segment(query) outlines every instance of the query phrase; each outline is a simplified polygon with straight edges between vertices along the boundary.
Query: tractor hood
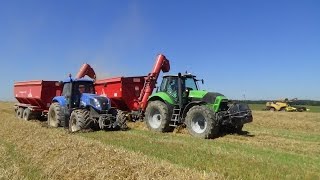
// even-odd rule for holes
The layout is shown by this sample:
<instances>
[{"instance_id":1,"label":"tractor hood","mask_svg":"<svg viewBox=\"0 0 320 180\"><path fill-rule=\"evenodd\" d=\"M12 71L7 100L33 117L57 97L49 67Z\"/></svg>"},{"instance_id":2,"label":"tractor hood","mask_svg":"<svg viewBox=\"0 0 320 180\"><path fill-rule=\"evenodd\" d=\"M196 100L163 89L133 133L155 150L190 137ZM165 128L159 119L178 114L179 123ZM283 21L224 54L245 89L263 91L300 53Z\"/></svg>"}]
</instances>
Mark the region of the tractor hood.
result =
<instances>
[{"instance_id":1,"label":"tractor hood","mask_svg":"<svg viewBox=\"0 0 320 180\"><path fill-rule=\"evenodd\" d=\"M107 110L110 109L111 105L110 99L109 99L106 97L100 96L95 94L83 93L81 97L80 106L86 107L90 106L99 111Z\"/></svg>"},{"instance_id":2,"label":"tractor hood","mask_svg":"<svg viewBox=\"0 0 320 180\"><path fill-rule=\"evenodd\" d=\"M213 92L209 92L201 90L191 90L189 93L189 98L191 98L191 101L200 101L204 102L208 104L211 104L214 111L217 112L221 110L225 111L226 110L228 109L228 99L223 95L219 93Z\"/></svg>"},{"instance_id":3,"label":"tractor hood","mask_svg":"<svg viewBox=\"0 0 320 180\"><path fill-rule=\"evenodd\" d=\"M227 98L223 95L219 93L213 92L209 92L202 90L191 90L189 93L189 98L192 98L192 100L197 101L204 101L204 102L212 104L216 102L217 97L219 97L219 99L226 99L227 101Z\"/></svg>"}]
</instances>

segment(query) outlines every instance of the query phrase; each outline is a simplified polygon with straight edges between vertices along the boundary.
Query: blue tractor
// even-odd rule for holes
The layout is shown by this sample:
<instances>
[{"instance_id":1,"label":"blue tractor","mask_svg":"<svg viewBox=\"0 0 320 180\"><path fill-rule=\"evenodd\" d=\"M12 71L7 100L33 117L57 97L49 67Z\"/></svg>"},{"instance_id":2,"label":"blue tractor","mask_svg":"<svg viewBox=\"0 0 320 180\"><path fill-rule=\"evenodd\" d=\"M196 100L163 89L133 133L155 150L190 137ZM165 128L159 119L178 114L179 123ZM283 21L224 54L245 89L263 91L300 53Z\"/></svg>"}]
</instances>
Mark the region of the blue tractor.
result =
<instances>
[{"instance_id":1,"label":"blue tractor","mask_svg":"<svg viewBox=\"0 0 320 180\"><path fill-rule=\"evenodd\" d=\"M69 129L70 132L76 132L82 130L93 129L91 130L102 129L117 129L126 128L126 118L123 112L111 107L111 103L109 98L97 95L94 88L94 81L81 78L79 79L73 79L70 77L69 79L61 83L63 86L62 94L53 98L52 103L50 106L48 114L48 125L51 127L57 127L61 126Z\"/></svg>"}]
</instances>

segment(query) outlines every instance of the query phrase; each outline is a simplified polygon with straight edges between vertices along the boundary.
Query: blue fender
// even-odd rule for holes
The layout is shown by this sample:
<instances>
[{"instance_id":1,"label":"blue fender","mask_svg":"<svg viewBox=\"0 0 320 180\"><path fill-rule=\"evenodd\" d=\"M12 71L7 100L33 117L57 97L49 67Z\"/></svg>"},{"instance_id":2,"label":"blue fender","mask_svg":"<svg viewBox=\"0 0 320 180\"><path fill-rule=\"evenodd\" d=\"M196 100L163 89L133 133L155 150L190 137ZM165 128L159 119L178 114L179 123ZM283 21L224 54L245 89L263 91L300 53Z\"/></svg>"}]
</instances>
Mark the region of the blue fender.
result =
<instances>
[{"instance_id":1,"label":"blue fender","mask_svg":"<svg viewBox=\"0 0 320 180\"><path fill-rule=\"evenodd\" d=\"M66 98L63 96L57 96L53 98L52 102L58 102L60 106L65 107L67 104Z\"/></svg>"}]
</instances>

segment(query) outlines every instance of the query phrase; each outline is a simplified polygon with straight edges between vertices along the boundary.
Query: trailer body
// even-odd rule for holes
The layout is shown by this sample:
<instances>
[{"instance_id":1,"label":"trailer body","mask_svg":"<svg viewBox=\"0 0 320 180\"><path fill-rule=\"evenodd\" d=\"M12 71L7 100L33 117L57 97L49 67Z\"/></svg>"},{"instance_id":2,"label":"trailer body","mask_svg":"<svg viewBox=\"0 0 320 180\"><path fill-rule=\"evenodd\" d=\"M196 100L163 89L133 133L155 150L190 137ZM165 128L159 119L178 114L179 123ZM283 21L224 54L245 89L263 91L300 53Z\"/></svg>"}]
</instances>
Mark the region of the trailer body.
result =
<instances>
[{"instance_id":1,"label":"trailer body","mask_svg":"<svg viewBox=\"0 0 320 180\"><path fill-rule=\"evenodd\" d=\"M36 80L32 81L14 82L14 93L16 100L17 98L18 103L15 104L15 110L18 110L18 108L27 108L31 110L32 112L36 112L47 113L51 103L52 99L56 96L57 96L61 95L62 90L62 86L60 85L58 81L49 81L40 80Z\"/></svg>"},{"instance_id":2,"label":"trailer body","mask_svg":"<svg viewBox=\"0 0 320 180\"><path fill-rule=\"evenodd\" d=\"M123 111L137 111L139 110L138 101L142 88L143 89L146 77L147 76L138 76L134 77L120 77L110 78L98 80L95 83L95 89L97 94L103 96L110 98L112 106Z\"/></svg>"}]
</instances>

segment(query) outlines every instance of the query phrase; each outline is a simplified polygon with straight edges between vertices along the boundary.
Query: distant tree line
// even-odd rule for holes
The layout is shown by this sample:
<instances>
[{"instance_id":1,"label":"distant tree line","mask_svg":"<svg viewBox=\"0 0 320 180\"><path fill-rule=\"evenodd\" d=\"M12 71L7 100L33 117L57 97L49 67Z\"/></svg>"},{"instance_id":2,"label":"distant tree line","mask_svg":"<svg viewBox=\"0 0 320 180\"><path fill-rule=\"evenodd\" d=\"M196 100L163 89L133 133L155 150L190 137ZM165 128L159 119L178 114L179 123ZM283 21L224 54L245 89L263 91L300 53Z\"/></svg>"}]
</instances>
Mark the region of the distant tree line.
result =
<instances>
[{"instance_id":1,"label":"distant tree line","mask_svg":"<svg viewBox=\"0 0 320 180\"><path fill-rule=\"evenodd\" d=\"M291 102L290 103L290 104L295 105L303 105L316 106L320 106L320 101L312 100L296 100ZM237 102L241 102L249 104L265 104L266 102L270 102L270 100L234 100Z\"/></svg>"}]
</instances>

